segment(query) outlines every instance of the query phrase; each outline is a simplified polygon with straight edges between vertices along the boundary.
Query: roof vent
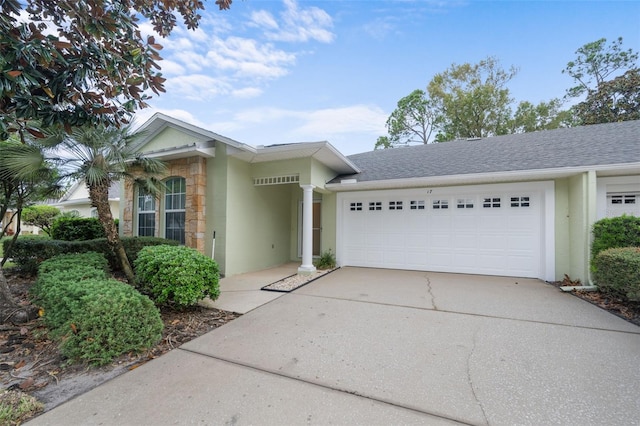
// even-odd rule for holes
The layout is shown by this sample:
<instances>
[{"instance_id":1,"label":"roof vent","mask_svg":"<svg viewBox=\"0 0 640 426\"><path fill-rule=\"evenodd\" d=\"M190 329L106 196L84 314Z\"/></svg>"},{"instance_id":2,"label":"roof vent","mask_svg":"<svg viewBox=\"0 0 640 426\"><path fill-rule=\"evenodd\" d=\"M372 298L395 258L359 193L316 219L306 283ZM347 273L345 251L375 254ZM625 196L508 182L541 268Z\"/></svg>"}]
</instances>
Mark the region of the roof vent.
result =
<instances>
[{"instance_id":1,"label":"roof vent","mask_svg":"<svg viewBox=\"0 0 640 426\"><path fill-rule=\"evenodd\" d=\"M480 137L471 137L466 139L468 141L477 141L483 139Z\"/></svg>"},{"instance_id":2,"label":"roof vent","mask_svg":"<svg viewBox=\"0 0 640 426\"><path fill-rule=\"evenodd\" d=\"M342 184L353 184L357 183L357 179L343 179L339 182Z\"/></svg>"}]
</instances>

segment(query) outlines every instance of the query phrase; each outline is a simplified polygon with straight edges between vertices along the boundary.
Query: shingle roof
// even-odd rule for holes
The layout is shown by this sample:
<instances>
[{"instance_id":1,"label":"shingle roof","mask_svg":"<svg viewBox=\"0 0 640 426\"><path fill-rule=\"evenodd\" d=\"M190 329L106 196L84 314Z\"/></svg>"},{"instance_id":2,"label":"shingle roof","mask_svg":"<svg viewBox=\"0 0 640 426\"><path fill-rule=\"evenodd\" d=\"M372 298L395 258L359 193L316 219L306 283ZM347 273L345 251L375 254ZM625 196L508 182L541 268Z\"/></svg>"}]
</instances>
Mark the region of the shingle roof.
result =
<instances>
[{"instance_id":1,"label":"shingle roof","mask_svg":"<svg viewBox=\"0 0 640 426\"><path fill-rule=\"evenodd\" d=\"M361 169L361 173L336 177L331 183L338 183L343 179L357 179L358 182L425 177L433 177L496 172L538 170L571 167L640 163L640 120L492 137L475 140L459 140L450 142L372 151L346 157Z\"/></svg>"}]
</instances>

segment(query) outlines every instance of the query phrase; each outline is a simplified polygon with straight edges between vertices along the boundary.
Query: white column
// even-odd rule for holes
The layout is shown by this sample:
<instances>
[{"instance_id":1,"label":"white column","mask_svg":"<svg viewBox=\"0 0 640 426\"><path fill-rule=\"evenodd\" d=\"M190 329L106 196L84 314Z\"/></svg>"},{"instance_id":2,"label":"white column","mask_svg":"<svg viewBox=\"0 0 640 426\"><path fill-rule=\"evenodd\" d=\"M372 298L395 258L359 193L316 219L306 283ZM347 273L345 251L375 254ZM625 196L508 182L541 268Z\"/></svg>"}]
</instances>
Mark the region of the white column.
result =
<instances>
[{"instance_id":1,"label":"white column","mask_svg":"<svg viewBox=\"0 0 640 426\"><path fill-rule=\"evenodd\" d=\"M301 185L304 195L303 199L302 226L302 264L298 269L298 273L305 274L309 274L317 270L313 264L313 193L314 185Z\"/></svg>"}]
</instances>

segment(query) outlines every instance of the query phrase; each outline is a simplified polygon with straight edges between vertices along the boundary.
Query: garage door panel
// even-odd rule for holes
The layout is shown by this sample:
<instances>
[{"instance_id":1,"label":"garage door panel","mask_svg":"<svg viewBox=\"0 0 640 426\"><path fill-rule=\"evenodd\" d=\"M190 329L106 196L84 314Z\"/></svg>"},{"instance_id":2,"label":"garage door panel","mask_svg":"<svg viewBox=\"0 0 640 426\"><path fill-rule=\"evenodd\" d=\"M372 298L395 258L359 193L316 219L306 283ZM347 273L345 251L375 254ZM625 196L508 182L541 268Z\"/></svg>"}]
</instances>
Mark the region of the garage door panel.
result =
<instances>
[{"instance_id":1,"label":"garage door panel","mask_svg":"<svg viewBox=\"0 0 640 426\"><path fill-rule=\"evenodd\" d=\"M482 192L483 186L474 187L475 193L462 193L459 188L437 188L437 194L427 195L423 189L406 190L372 191L369 196L362 193L344 194L342 201L342 226L343 254L340 262L345 265L471 273L536 277L540 276L543 234L542 229L542 191L522 190L524 184L513 184L510 190L508 185L486 185L486 192ZM352 203L361 203L363 211L350 211ZM380 203L380 210L368 210L371 202Z\"/></svg>"}]
</instances>

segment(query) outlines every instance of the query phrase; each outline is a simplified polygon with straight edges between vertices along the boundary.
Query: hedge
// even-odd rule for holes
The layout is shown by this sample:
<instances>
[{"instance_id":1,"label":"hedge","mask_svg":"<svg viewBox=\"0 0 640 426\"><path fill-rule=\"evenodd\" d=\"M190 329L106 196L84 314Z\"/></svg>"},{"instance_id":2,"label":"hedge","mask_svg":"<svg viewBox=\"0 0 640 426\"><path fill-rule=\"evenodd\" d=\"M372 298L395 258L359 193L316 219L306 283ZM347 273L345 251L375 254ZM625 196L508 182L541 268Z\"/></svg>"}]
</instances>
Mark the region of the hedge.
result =
<instances>
[{"instance_id":1,"label":"hedge","mask_svg":"<svg viewBox=\"0 0 640 426\"><path fill-rule=\"evenodd\" d=\"M102 225L98 219L94 218L66 217L63 216L54 221L51 227L51 232L50 234L53 239L68 241L83 241L96 239L105 237L105 233Z\"/></svg>"},{"instance_id":2,"label":"hedge","mask_svg":"<svg viewBox=\"0 0 640 426\"><path fill-rule=\"evenodd\" d=\"M105 238L85 241L69 241L53 240L45 238L24 236L18 239L12 249L11 257L19 270L24 273L35 274L40 263L57 255L64 254L84 253L92 251L102 253L108 261L112 270L119 270L120 266L115 256L111 251ZM142 248L147 246L164 245L179 245L177 241L153 237L122 237L121 239L130 262L134 262ZM7 248L8 240L3 240L4 250Z\"/></svg>"},{"instance_id":3,"label":"hedge","mask_svg":"<svg viewBox=\"0 0 640 426\"><path fill-rule=\"evenodd\" d=\"M593 260L601 252L610 248L629 247L640 247L640 217L623 215L623 216L602 219L596 222L593 226L593 239L591 252Z\"/></svg>"},{"instance_id":4,"label":"hedge","mask_svg":"<svg viewBox=\"0 0 640 426\"><path fill-rule=\"evenodd\" d=\"M594 282L602 292L618 296L630 301L640 301L640 247L625 247L608 249L601 252L595 257L594 262L595 270L593 276Z\"/></svg>"}]
</instances>

